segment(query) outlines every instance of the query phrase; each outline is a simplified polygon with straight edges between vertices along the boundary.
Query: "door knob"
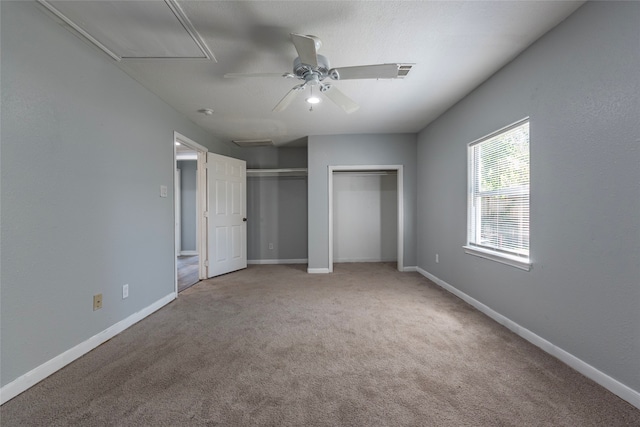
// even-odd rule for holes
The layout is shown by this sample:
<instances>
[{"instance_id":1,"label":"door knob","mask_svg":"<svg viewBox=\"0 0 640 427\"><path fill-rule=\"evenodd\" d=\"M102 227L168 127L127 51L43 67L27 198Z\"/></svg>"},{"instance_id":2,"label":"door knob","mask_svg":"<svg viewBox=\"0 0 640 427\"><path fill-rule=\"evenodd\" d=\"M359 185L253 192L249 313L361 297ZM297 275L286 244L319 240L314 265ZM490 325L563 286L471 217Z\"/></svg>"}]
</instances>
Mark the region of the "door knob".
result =
<instances>
[{"instance_id":1,"label":"door knob","mask_svg":"<svg viewBox=\"0 0 640 427\"><path fill-rule=\"evenodd\" d=\"M247 222L247 218L243 218L243 222Z\"/></svg>"}]
</instances>

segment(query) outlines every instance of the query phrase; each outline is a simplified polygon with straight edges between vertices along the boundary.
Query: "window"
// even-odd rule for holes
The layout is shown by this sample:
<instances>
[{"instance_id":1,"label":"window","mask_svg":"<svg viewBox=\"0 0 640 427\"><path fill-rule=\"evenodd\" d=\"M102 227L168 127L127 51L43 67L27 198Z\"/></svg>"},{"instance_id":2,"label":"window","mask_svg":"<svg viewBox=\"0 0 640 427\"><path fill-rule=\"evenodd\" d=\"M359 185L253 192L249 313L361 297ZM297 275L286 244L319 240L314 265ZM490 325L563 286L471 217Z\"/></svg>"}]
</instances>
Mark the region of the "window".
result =
<instances>
[{"instance_id":1,"label":"window","mask_svg":"<svg viewBox=\"0 0 640 427\"><path fill-rule=\"evenodd\" d=\"M468 253L508 264L526 270L530 270L529 247L529 187L530 171L529 148L529 120L527 118L469 144L468 153L469 164L468 231L467 244L464 249Z\"/></svg>"}]
</instances>

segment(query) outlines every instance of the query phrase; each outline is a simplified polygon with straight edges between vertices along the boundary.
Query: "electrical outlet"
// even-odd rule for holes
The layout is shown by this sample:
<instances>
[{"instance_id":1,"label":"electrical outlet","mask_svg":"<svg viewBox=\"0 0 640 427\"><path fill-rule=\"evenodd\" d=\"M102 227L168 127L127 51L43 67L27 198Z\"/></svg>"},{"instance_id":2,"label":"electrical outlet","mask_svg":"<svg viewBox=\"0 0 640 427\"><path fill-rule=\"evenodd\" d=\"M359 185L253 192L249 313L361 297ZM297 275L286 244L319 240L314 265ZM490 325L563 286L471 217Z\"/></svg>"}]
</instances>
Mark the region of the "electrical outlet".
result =
<instances>
[{"instance_id":1,"label":"electrical outlet","mask_svg":"<svg viewBox=\"0 0 640 427\"><path fill-rule=\"evenodd\" d=\"M274 248L274 247L273 243L269 243L268 248L269 246L269 250L273 250Z\"/></svg>"},{"instance_id":2,"label":"electrical outlet","mask_svg":"<svg viewBox=\"0 0 640 427\"><path fill-rule=\"evenodd\" d=\"M94 311L98 310L102 308L102 294L98 294L93 296L93 309Z\"/></svg>"},{"instance_id":3,"label":"electrical outlet","mask_svg":"<svg viewBox=\"0 0 640 427\"><path fill-rule=\"evenodd\" d=\"M435 258L435 262L438 263L439 263L439 254L436 253Z\"/></svg>"},{"instance_id":4,"label":"electrical outlet","mask_svg":"<svg viewBox=\"0 0 640 427\"><path fill-rule=\"evenodd\" d=\"M128 284L124 284L122 288L122 298L125 299L129 296L129 286Z\"/></svg>"}]
</instances>

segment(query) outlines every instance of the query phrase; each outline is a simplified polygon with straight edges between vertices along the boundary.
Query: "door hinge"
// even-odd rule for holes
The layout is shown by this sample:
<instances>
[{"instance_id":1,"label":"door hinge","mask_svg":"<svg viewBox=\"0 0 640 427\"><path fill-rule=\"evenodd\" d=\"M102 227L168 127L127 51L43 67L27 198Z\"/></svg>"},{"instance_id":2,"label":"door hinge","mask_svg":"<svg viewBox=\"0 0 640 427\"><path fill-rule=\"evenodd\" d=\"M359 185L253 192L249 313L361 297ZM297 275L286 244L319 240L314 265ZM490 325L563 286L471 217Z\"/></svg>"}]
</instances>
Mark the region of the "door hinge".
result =
<instances>
[{"instance_id":1,"label":"door hinge","mask_svg":"<svg viewBox=\"0 0 640 427\"><path fill-rule=\"evenodd\" d=\"M209 262L210 261L206 260L205 259L204 264L207 268L209 266Z\"/></svg>"},{"instance_id":2,"label":"door hinge","mask_svg":"<svg viewBox=\"0 0 640 427\"><path fill-rule=\"evenodd\" d=\"M205 211L204 213L204 217L207 218L209 217L209 215L208 211Z\"/></svg>"}]
</instances>

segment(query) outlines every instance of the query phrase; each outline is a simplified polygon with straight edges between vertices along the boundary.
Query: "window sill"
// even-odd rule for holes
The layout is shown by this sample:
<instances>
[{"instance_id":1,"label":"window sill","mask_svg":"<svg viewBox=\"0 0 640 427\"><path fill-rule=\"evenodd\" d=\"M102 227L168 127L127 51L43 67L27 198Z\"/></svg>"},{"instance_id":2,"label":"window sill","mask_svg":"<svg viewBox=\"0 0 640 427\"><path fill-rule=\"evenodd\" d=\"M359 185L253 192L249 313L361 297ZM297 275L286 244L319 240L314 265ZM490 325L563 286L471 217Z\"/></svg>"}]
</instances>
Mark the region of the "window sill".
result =
<instances>
[{"instance_id":1,"label":"window sill","mask_svg":"<svg viewBox=\"0 0 640 427\"><path fill-rule=\"evenodd\" d=\"M493 251L486 249L473 246L463 246L465 253L487 259L508 265L523 270L530 271L531 267L531 263L530 260L515 256Z\"/></svg>"}]
</instances>

